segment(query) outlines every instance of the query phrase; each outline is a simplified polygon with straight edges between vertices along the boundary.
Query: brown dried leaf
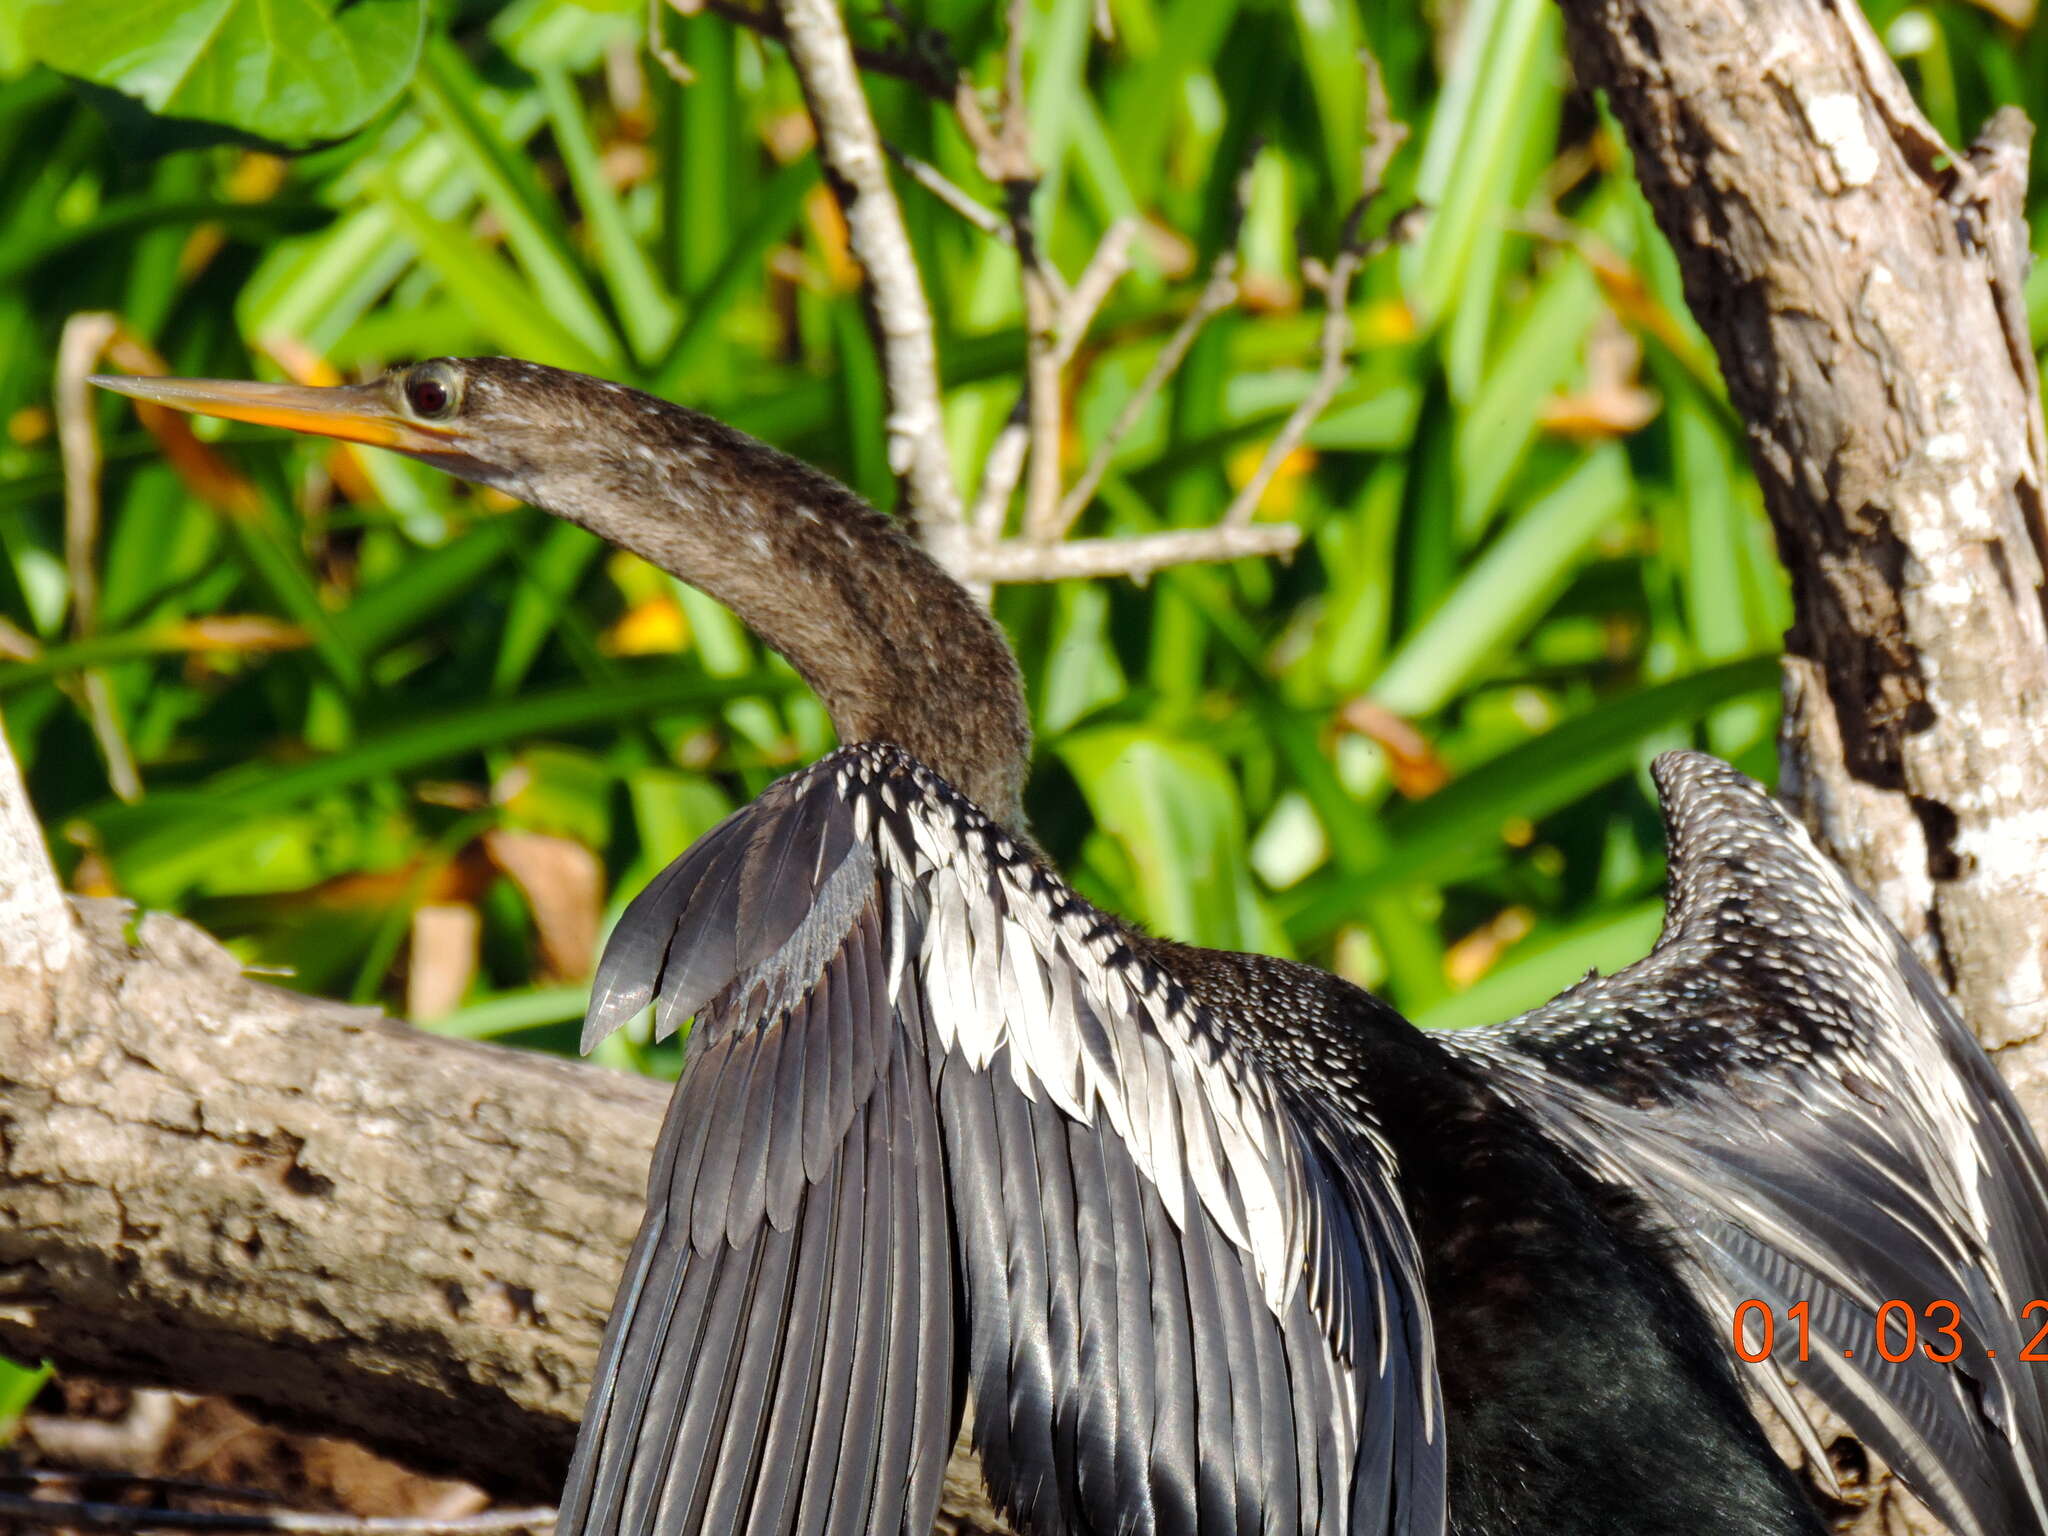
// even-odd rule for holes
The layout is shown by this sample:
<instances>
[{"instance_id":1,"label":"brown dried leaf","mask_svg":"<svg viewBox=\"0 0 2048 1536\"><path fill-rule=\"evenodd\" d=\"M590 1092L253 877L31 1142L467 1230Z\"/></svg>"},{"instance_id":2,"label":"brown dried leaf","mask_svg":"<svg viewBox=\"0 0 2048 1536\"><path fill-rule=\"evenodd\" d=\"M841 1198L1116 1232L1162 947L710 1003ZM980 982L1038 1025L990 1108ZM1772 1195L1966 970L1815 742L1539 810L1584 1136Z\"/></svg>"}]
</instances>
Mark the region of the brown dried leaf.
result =
<instances>
[{"instance_id":1,"label":"brown dried leaf","mask_svg":"<svg viewBox=\"0 0 2048 1536\"><path fill-rule=\"evenodd\" d=\"M1342 705L1335 716L1338 727L1372 739L1386 754L1390 775L1398 792L1409 799L1419 799L1438 791L1448 782L1451 775L1432 745L1412 723L1368 698L1360 697Z\"/></svg>"},{"instance_id":2,"label":"brown dried leaf","mask_svg":"<svg viewBox=\"0 0 2048 1536\"><path fill-rule=\"evenodd\" d=\"M1457 989L1468 988L1487 974L1507 951L1530 932L1534 923L1533 914L1525 906L1510 906L1450 946L1445 953L1443 967L1446 979Z\"/></svg>"},{"instance_id":3,"label":"brown dried leaf","mask_svg":"<svg viewBox=\"0 0 2048 1536\"><path fill-rule=\"evenodd\" d=\"M594 966L603 899L603 872L599 860L586 846L571 839L532 832L495 829L484 835L484 848L491 860L519 888L533 917L544 966L551 976L568 981L588 975Z\"/></svg>"},{"instance_id":4,"label":"brown dried leaf","mask_svg":"<svg viewBox=\"0 0 2048 1536\"><path fill-rule=\"evenodd\" d=\"M406 984L407 1017L421 1022L445 1016L459 1006L478 967L481 921L476 909L465 904L427 904L413 912Z\"/></svg>"},{"instance_id":5,"label":"brown dried leaf","mask_svg":"<svg viewBox=\"0 0 2048 1536\"><path fill-rule=\"evenodd\" d=\"M1657 394L1641 386L1642 345L1610 310L1597 323L1587 341L1587 385L1575 393L1553 396L1543 405L1538 418L1545 430L1578 439L1603 439L1629 435L1653 420L1662 404Z\"/></svg>"}]
</instances>

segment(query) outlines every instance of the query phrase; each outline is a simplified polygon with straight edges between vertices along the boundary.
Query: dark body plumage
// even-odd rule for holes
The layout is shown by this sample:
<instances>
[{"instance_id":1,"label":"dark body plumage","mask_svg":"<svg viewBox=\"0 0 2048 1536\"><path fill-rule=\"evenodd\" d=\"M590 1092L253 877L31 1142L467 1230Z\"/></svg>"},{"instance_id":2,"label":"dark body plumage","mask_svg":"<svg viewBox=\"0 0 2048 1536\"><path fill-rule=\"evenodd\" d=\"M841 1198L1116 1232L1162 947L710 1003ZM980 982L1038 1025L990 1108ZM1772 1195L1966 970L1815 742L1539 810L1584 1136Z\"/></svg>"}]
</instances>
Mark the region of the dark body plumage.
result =
<instances>
[{"instance_id":1,"label":"dark body plumage","mask_svg":"<svg viewBox=\"0 0 2048 1536\"><path fill-rule=\"evenodd\" d=\"M1353 1082L1359 1091L1332 1094L1336 1114L1366 1101L1401 1170L1401 1196L1421 1254L1447 1420L1450 1529L1465 1536L1511 1532L1816 1532L1821 1528L1746 1409L1711 1321L1673 1276L1673 1249L1639 1201L1565 1162L1526 1114L1501 1098L1480 1071L1373 997L1327 974L1281 960L1174 948L1174 970L1222 1016L1241 1021L1270 1070L1311 1094Z\"/></svg>"},{"instance_id":2,"label":"dark body plumage","mask_svg":"<svg viewBox=\"0 0 2048 1536\"><path fill-rule=\"evenodd\" d=\"M944 1192L922 1186L920 1285L922 1365L957 1352L991 1489L1026 1531L1417 1532L1500 1533L1816 1533L1821 1529L1744 1406L1711 1325L1639 1201L1581 1171L1476 1067L1345 982L1290 962L1186 948L1134 933L1075 898L1018 844L901 752L861 745L781 784L691 851L621 919L592 1001L593 1033L655 1001L664 1026L698 1010L692 1057L663 1150L685 1162L732 1138L740 1165L690 1177L661 1169L563 1510L571 1530L725 1530L676 1513L670 1416L689 1404L745 1443L760 1368L788 1366L788 1337L764 1334L758 1361L723 1353L730 1330L695 1314L671 1351L686 1277L790 1224L801 1247L809 1215L780 1216L774 1191L797 1186L797 1137L840 1122L830 1102L793 1104L782 1117L731 1082L744 1041L789 1063L793 1035L754 1034L830 950L823 1012L841 1007L841 968L897 980L835 1027L814 1020L815 997L780 1017L821 1053L880 1025L849 1070L856 1092L895 1040L914 1098L913 1154L863 1168L868 1203L940 1165ZM741 1530L837 1529L777 1520L799 1487L831 1486L866 1511L847 1530L896 1530L944 1462L950 1419L877 1458L912 1470L910 1508L861 1479L845 1485L838 1416L820 1411L810 1454L762 1455ZM824 1397L845 1380L870 1425L928 1418L947 1370L921 1384L891 1336L854 1329L851 1361L819 1345ZM1269 1187L1296 1211L1261 1233L1250 1211ZM1271 1309L1263 1275L1293 1270L1294 1294ZM958 1333L942 1329L947 1267L956 1266ZM1266 1148L1231 1142L1230 1120L1274 1133Z\"/></svg>"},{"instance_id":3,"label":"dark body plumage","mask_svg":"<svg viewBox=\"0 0 2048 1536\"><path fill-rule=\"evenodd\" d=\"M1773 1456L1736 1384L1729 1329L1738 1300L1811 1305L1815 1353L1783 1364L1853 1424L1963 1536L2048 1532L2038 1470L2048 1439L2048 1396L2018 1360L2024 1303L2048 1271L2048 1166L1996 1074L1907 949L1754 784L1695 754L1660 761L1674 876L1666 934L1647 960L1496 1029L1433 1038L1334 977L1281 961L1187 949L1141 935L1075 897L1015 832L1028 740L1013 660L988 617L891 524L831 480L712 421L627 389L510 360L439 360L357 389L324 393L162 380L121 386L171 403L375 440L508 490L632 549L725 601L804 673L851 745L775 785L693 846L630 905L600 963L586 1043L653 1005L661 1032L695 1020L561 1507L564 1536L923 1536L963 1410L992 1492L1025 1536L1709 1536L1815 1536L1823 1527ZM1876 1309L1895 1297L1916 1312L1953 1297L1959 1354L1889 1362L1873 1347ZM1768 1364L1743 1370L1746 1387L1790 1403Z\"/></svg>"}]
</instances>

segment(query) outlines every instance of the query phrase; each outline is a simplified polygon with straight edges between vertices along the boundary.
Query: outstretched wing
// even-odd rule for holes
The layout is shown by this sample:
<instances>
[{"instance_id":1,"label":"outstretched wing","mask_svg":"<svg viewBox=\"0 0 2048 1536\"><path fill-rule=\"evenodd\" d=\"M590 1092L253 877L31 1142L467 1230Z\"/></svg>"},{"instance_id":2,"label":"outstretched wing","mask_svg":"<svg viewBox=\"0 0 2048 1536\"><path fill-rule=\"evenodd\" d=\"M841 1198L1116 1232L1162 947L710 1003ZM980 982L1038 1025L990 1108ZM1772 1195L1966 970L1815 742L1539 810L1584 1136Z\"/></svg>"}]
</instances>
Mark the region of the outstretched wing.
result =
<instances>
[{"instance_id":1,"label":"outstretched wing","mask_svg":"<svg viewBox=\"0 0 2048 1536\"><path fill-rule=\"evenodd\" d=\"M2008 1536L2048 1530L2048 1379L2021 1354L2042 1319L2024 1310L2048 1290L2048 1164L1996 1069L1896 932L1755 783L1710 756L1674 752L1655 764L1671 852L1671 892L1664 933L1649 957L1612 977L1589 979L1543 1008L1500 1026L1445 1036L1446 1045L1484 1060L1501 1092L1525 1105L1596 1174L1640 1191L1689 1254L1689 1280L1732 1346L1736 1307L1757 1298L1776 1318L1776 1349L1747 1379L1786 1415L1824 1474L1828 1465L1778 1372L1785 1369L1832 1407L1962 1536ZM1787 1309L1809 1303L1807 1360ZM1749 1308L1749 1352L1761 1349L1760 1318Z\"/></svg>"},{"instance_id":2,"label":"outstretched wing","mask_svg":"<svg viewBox=\"0 0 2048 1536\"><path fill-rule=\"evenodd\" d=\"M975 1445L996 1500L1036 1532L1438 1536L1444 1528L1443 1431L1416 1257L1383 1147L1303 1118L1126 930L1076 898L1008 835L898 749L851 746L775 786L700 841L630 905L599 966L585 1046L652 1003L662 1033L695 1016L685 1068L657 1147L647 1212L609 1326L559 1520L564 1533L925 1536L966 1391Z\"/></svg>"}]
</instances>

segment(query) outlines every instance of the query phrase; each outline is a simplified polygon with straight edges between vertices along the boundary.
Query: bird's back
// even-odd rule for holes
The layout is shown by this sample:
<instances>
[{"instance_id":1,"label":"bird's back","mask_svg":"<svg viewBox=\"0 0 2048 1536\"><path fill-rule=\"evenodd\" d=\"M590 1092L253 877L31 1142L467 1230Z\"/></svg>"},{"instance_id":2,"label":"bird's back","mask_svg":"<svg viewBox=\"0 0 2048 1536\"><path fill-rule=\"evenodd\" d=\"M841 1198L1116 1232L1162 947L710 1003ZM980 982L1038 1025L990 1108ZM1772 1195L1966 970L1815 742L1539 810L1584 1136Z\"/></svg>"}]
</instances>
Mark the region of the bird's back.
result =
<instances>
[{"instance_id":1,"label":"bird's back","mask_svg":"<svg viewBox=\"0 0 2048 1536\"><path fill-rule=\"evenodd\" d=\"M1370 995L1313 968L1262 957L1178 949L1172 967L1282 1083L1310 1124L1330 1119L1387 1145L1419 1249L1447 1422L1450 1532L1462 1536L1815 1536L1823 1526L1771 1447L1734 1381L1716 1324L1679 1281L1676 1255L1633 1195L1592 1179L1476 1069Z\"/></svg>"}]
</instances>

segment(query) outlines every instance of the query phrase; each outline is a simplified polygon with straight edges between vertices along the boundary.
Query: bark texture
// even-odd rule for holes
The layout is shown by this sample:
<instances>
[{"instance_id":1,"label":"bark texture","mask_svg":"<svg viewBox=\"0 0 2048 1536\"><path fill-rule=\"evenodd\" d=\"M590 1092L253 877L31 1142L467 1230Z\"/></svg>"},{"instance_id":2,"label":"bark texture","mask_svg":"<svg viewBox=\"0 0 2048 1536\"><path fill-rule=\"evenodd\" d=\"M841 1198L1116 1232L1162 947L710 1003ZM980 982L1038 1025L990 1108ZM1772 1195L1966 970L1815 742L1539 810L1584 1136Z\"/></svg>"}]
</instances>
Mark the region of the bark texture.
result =
<instances>
[{"instance_id":1,"label":"bark texture","mask_svg":"<svg viewBox=\"0 0 2048 1536\"><path fill-rule=\"evenodd\" d=\"M1788 640L1782 791L1934 963L1987 1044L2037 1043L2048 1026L2048 682L2038 388L2020 300L2026 246L2021 214L2029 126L2003 114L1967 157L1954 157L1920 115L1852 0L1565 0L1574 59L1586 82L1605 86L1637 156L1638 174L1684 271L1689 304L1717 350L1795 589L1797 620Z\"/></svg>"},{"instance_id":2,"label":"bark texture","mask_svg":"<svg viewBox=\"0 0 2048 1536\"><path fill-rule=\"evenodd\" d=\"M235 1393L285 1419L350 1434L416 1465L455 1472L505 1495L551 1500L563 1469L612 1291L638 1217L665 1085L537 1055L428 1036L368 1011L320 1004L244 978L234 958L193 926L159 915L131 927L122 905L88 902L73 962L48 973L16 967L0 978L0 1351L111 1378Z\"/></svg>"},{"instance_id":3,"label":"bark texture","mask_svg":"<svg viewBox=\"0 0 2048 1536\"><path fill-rule=\"evenodd\" d=\"M1793 585L1797 620L1787 639L1780 793L1922 951L2014 1084L2037 1127L2048 1125L2048 625L2044 625L2043 443L2038 384L2021 298L2028 247L2022 205L2031 128L2017 111L2002 112L1965 156L1952 153L1922 116L1853 0L1563 0L1574 63L1584 84L1603 86L1635 152L1638 176L1683 269L1689 305L1716 349ZM1857 1529L1905 1517L1878 1496Z\"/></svg>"},{"instance_id":4,"label":"bark texture","mask_svg":"<svg viewBox=\"0 0 2048 1536\"><path fill-rule=\"evenodd\" d=\"M37 908L55 943L0 964L0 1352L114 1380L233 1394L280 1423L348 1435L420 1469L458 1475L502 1497L547 1503L559 1492L606 1315L644 1200L646 1168L668 1091L665 1084L522 1051L431 1036L371 1011L320 1002L245 978L233 956L195 926L161 914L136 920L119 902L78 902L76 922ZM940 1529L1000 1532L974 1462L955 1454ZM49 895L57 892L32 821L27 844L4 839L6 796L0 784L0 870ZM0 777L14 768L0 741Z\"/></svg>"}]
</instances>

